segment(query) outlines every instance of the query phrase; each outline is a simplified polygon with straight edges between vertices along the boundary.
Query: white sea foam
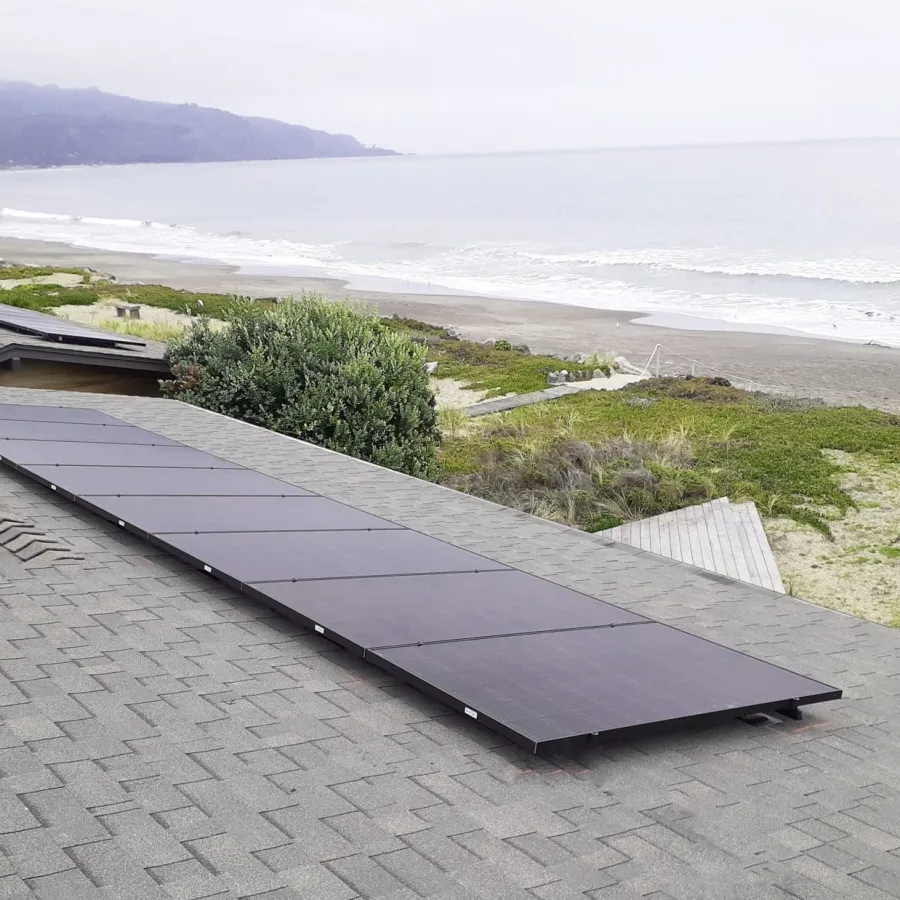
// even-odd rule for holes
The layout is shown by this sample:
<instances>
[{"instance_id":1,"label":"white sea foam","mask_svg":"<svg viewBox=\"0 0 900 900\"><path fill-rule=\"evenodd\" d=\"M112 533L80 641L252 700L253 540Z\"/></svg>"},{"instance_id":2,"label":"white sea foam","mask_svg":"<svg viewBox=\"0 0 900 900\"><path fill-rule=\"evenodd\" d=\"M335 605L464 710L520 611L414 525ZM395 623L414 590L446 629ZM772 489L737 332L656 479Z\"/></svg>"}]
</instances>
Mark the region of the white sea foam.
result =
<instances>
[{"instance_id":1,"label":"white sea foam","mask_svg":"<svg viewBox=\"0 0 900 900\"><path fill-rule=\"evenodd\" d=\"M659 250L635 249L576 254L530 254L536 262L560 263L582 266L638 266L647 268L718 275L801 278L805 279L842 281L852 284L885 284L900 283L900 261L854 256L836 258L826 257L813 260L792 258L762 250L755 253L753 259L721 249L683 249Z\"/></svg>"},{"instance_id":2,"label":"white sea foam","mask_svg":"<svg viewBox=\"0 0 900 900\"><path fill-rule=\"evenodd\" d=\"M337 259L331 245L311 245L282 240L263 240L241 235L225 235L203 232L191 226L173 225L158 222L42 213L3 208L0 212L0 236L63 242L73 246L102 250L132 252L166 257L243 264L320 268Z\"/></svg>"},{"instance_id":3,"label":"white sea foam","mask_svg":"<svg viewBox=\"0 0 900 900\"><path fill-rule=\"evenodd\" d=\"M831 338L870 340L900 346L900 294L885 286L900 281L900 262L866 257L797 259L762 250L752 258L716 249L616 249L593 252L557 253L544 248L491 242L443 249L416 241L405 241L360 253L352 242L312 244L284 239L263 239L240 233L216 234L189 226L116 218L86 217L0 208L0 236L61 242L87 248L148 254L169 258L229 263L257 271L288 270L329 277L390 279L414 292L418 284L490 296L534 300L597 308L680 313L739 324L783 327ZM729 279L722 290L698 290L688 275L680 279L677 272L709 274ZM836 282L828 289L791 292L790 279ZM778 275L777 289L765 291L751 279ZM670 272L672 276L643 284L639 276L655 271ZM882 292L868 301L866 291ZM373 255L386 261L372 263Z\"/></svg>"}]
</instances>

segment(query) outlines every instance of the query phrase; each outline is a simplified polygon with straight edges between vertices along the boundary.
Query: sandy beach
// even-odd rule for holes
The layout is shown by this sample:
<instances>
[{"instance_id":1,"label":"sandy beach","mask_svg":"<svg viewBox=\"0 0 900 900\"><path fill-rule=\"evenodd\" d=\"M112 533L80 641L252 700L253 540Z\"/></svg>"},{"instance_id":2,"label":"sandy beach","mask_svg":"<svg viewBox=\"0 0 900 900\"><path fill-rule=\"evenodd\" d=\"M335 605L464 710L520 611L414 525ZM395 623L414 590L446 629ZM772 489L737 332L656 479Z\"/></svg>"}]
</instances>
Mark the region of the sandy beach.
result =
<instances>
[{"instance_id":1,"label":"sandy beach","mask_svg":"<svg viewBox=\"0 0 900 900\"><path fill-rule=\"evenodd\" d=\"M711 330L715 323L704 321L694 330L636 323L645 313L624 310L612 311L550 303L457 295L397 293L349 290L346 282L335 279L241 274L237 267L165 260L142 255L83 249L55 243L0 238L0 260L24 264L91 268L125 282L156 283L189 290L253 296L292 296L308 290L333 298L349 297L376 307L382 315L397 315L458 328L465 337L477 340L506 339L543 353L612 352L644 366L657 344L663 345L660 371L688 373L692 367L691 359L765 389L844 404L859 404L900 412L900 350L876 346L818 339L790 333L762 333L734 330L734 325ZM711 374L711 370L696 366L697 374Z\"/></svg>"}]
</instances>

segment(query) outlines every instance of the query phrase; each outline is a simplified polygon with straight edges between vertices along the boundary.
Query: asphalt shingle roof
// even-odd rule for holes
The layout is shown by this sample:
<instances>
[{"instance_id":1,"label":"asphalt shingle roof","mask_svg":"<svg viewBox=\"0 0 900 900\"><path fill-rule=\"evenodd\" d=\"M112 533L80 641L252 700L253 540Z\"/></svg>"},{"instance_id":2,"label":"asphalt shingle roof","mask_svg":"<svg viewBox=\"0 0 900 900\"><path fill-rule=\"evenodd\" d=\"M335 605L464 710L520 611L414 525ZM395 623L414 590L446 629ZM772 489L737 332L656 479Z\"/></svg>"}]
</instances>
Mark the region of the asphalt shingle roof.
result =
<instances>
[{"instance_id":1,"label":"asphalt shingle roof","mask_svg":"<svg viewBox=\"0 0 900 900\"><path fill-rule=\"evenodd\" d=\"M807 709L804 721L752 726L741 721L600 746L573 757L533 756L333 646L12 472L0 469L0 510L52 537L57 549L31 557L0 549L0 898L194 898L450 900L788 900L882 899L900 896L900 633L624 547L171 401L0 389L0 401L88 406L499 560L846 689L844 700ZM58 559L59 540L83 557L82 563Z\"/></svg>"}]
</instances>

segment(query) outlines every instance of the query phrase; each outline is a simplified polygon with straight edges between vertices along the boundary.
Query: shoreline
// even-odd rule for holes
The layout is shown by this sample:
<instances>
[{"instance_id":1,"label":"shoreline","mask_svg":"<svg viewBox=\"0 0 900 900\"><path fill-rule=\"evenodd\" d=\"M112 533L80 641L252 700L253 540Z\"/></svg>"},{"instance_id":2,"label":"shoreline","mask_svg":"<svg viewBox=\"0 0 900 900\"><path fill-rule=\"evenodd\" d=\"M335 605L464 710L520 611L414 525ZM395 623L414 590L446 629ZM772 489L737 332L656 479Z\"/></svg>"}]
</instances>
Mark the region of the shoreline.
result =
<instances>
[{"instance_id":1,"label":"shoreline","mask_svg":"<svg viewBox=\"0 0 900 900\"><path fill-rule=\"evenodd\" d=\"M691 371L692 360L739 381L751 381L762 390L823 399L831 403L871 406L900 413L900 350L878 345L817 338L784 329L744 330L730 323L710 331L712 320L702 320L695 324L676 314L688 327L674 327L658 314L645 324L637 321L648 317L647 311L598 309L547 302L451 294L354 290L342 279L301 276L244 274L234 265L168 260L134 253L94 250L26 239L0 238L0 260L22 264L89 268L114 276L118 282L156 283L192 291L260 297L297 295L306 290L331 298L361 301L385 315L394 315L457 328L465 337L479 341L501 339L527 344L534 352L569 355L596 351L626 356L634 365L645 366L657 344L663 345L660 373Z\"/></svg>"}]
</instances>

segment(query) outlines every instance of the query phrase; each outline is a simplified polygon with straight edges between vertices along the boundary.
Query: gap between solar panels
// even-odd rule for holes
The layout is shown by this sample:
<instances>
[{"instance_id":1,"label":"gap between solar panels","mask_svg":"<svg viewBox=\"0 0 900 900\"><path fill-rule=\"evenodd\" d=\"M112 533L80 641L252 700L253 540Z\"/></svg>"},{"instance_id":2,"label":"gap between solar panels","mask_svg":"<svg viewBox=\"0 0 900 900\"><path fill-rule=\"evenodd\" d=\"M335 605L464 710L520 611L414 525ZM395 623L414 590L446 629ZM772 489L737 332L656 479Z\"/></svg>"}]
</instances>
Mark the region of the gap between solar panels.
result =
<instances>
[{"instance_id":1,"label":"gap between solar panels","mask_svg":"<svg viewBox=\"0 0 900 900\"><path fill-rule=\"evenodd\" d=\"M799 717L799 706L840 698L840 690L399 525L356 508L262 474L92 410L0 405L0 458L7 465L321 635L531 750L600 734L605 738L767 712Z\"/></svg>"}]
</instances>

